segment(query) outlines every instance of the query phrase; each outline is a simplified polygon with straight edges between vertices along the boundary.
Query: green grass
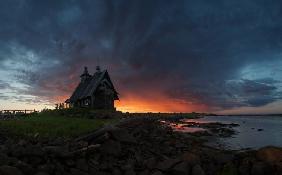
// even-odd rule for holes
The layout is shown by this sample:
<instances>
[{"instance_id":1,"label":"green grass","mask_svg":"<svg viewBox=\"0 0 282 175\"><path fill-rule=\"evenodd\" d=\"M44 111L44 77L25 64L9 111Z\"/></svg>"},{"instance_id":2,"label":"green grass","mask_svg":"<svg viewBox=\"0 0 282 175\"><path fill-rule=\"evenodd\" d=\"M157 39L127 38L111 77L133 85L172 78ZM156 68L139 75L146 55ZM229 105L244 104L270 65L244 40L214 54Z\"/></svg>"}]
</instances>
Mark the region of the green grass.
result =
<instances>
[{"instance_id":1,"label":"green grass","mask_svg":"<svg viewBox=\"0 0 282 175\"><path fill-rule=\"evenodd\" d=\"M21 117L15 120L4 120L0 121L0 127L1 131L5 131L8 135L15 136L33 137L37 135L38 136L44 138L46 137L51 138L60 137L69 138L78 136L82 134L85 134L92 131L97 129L102 126L107 124L117 122L119 119L94 119L80 118L61 116L55 114L51 115L47 113L40 113L42 114L33 115L29 116Z\"/></svg>"}]
</instances>

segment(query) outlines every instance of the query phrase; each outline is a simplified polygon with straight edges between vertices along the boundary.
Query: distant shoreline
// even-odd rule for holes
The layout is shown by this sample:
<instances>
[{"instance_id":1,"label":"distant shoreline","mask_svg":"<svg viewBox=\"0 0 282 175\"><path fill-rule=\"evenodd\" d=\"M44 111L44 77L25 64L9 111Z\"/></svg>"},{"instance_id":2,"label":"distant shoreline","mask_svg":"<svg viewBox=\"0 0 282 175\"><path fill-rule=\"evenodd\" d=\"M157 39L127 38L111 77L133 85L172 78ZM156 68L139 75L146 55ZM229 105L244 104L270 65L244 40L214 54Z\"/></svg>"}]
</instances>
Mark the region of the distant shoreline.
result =
<instances>
[{"instance_id":1,"label":"distant shoreline","mask_svg":"<svg viewBox=\"0 0 282 175\"><path fill-rule=\"evenodd\" d=\"M209 116L261 116L270 117L275 116L282 117L282 114L225 114L227 115L219 114L215 114L213 115L206 115Z\"/></svg>"}]
</instances>

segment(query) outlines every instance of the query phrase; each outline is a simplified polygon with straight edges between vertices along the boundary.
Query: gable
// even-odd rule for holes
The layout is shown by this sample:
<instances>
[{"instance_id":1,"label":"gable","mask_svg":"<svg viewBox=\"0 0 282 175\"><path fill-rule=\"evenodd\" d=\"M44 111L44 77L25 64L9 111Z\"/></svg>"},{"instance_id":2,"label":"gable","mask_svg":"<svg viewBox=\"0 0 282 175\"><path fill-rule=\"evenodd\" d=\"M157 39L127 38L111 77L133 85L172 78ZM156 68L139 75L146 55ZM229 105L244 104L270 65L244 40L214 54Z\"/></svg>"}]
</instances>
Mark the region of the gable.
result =
<instances>
[{"instance_id":1,"label":"gable","mask_svg":"<svg viewBox=\"0 0 282 175\"><path fill-rule=\"evenodd\" d=\"M101 72L96 72L90 79L84 82L80 82L79 84L70 98L70 102L74 102L80 99L83 99L92 96L95 92L98 87L103 80L107 80L106 81L110 86L113 90L115 94L115 100L118 100L118 94L115 89L107 71L105 70Z\"/></svg>"}]
</instances>

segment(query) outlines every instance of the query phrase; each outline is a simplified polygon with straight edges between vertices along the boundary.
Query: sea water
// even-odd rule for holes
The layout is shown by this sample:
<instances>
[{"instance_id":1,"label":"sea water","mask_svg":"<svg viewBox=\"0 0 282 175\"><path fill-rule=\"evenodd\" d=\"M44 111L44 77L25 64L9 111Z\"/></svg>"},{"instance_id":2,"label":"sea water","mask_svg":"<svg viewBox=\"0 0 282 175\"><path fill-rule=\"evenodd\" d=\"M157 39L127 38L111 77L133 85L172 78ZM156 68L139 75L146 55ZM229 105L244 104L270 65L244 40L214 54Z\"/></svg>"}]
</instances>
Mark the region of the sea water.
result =
<instances>
[{"instance_id":1,"label":"sea water","mask_svg":"<svg viewBox=\"0 0 282 175\"><path fill-rule=\"evenodd\" d=\"M218 122L228 124L232 123L236 123L241 125L233 128L238 132L234 136L227 138L220 138L215 142L210 142L210 144L215 146L219 143L227 148L235 150L242 149L246 149L250 148L253 149L257 149L266 146L275 146L282 147L282 116L207 116L202 118L196 119L192 119L193 122Z\"/></svg>"}]
</instances>

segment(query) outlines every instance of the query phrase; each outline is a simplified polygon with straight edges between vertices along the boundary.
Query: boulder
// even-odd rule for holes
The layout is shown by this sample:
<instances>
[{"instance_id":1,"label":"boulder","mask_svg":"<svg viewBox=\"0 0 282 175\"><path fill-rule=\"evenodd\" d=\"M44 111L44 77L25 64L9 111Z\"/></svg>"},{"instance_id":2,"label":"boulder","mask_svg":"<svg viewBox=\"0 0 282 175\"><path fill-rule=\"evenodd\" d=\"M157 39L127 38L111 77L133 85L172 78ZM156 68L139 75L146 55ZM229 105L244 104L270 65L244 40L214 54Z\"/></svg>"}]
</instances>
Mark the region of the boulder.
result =
<instances>
[{"instance_id":1,"label":"boulder","mask_svg":"<svg viewBox=\"0 0 282 175\"><path fill-rule=\"evenodd\" d=\"M28 144L26 140L22 139L21 138L18 142L18 145L24 147L22 146L26 146Z\"/></svg>"},{"instance_id":2,"label":"boulder","mask_svg":"<svg viewBox=\"0 0 282 175\"><path fill-rule=\"evenodd\" d=\"M117 168L113 168L111 172L111 174L116 175L122 175L122 172Z\"/></svg>"},{"instance_id":3,"label":"boulder","mask_svg":"<svg viewBox=\"0 0 282 175\"><path fill-rule=\"evenodd\" d=\"M49 174L52 174L54 171L55 167L56 166L50 163L48 163L46 164L41 165L38 167L38 171L41 172L45 172Z\"/></svg>"},{"instance_id":4,"label":"boulder","mask_svg":"<svg viewBox=\"0 0 282 175\"><path fill-rule=\"evenodd\" d=\"M129 169L127 170L126 170L124 174L127 175L136 175L135 171L133 169Z\"/></svg>"},{"instance_id":5,"label":"boulder","mask_svg":"<svg viewBox=\"0 0 282 175\"><path fill-rule=\"evenodd\" d=\"M84 171L88 171L88 164L86 160L84 159L79 159L77 160L76 161L76 168L81 170Z\"/></svg>"},{"instance_id":6,"label":"boulder","mask_svg":"<svg viewBox=\"0 0 282 175\"><path fill-rule=\"evenodd\" d=\"M135 168L135 164L134 160L128 160L127 163L124 164L121 168L125 173L123 174L131 175L132 173L132 175L136 174L134 170Z\"/></svg>"},{"instance_id":7,"label":"boulder","mask_svg":"<svg viewBox=\"0 0 282 175\"><path fill-rule=\"evenodd\" d=\"M23 175L23 174L18 168L10 166L4 165L5 166L1 166L0 169L0 174L3 175Z\"/></svg>"},{"instance_id":8,"label":"boulder","mask_svg":"<svg viewBox=\"0 0 282 175\"><path fill-rule=\"evenodd\" d=\"M252 175L261 175L268 174L265 172L269 171L267 169L267 165L263 162L255 162L252 167L251 172Z\"/></svg>"},{"instance_id":9,"label":"boulder","mask_svg":"<svg viewBox=\"0 0 282 175\"><path fill-rule=\"evenodd\" d=\"M265 147L258 150L257 153L257 158L262 161L265 161L269 163L281 162L282 160L282 148L275 147L271 146L267 147Z\"/></svg>"},{"instance_id":10,"label":"boulder","mask_svg":"<svg viewBox=\"0 0 282 175\"><path fill-rule=\"evenodd\" d=\"M200 163L200 159L199 156L193 153L189 152L185 152L184 154L183 152L182 159L182 160L188 163L188 164L193 166Z\"/></svg>"},{"instance_id":11,"label":"boulder","mask_svg":"<svg viewBox=\"0 0 282 175\"><path fill-rule=\"evenodd\" d=\"M48 173L44 172L39 172L34 175L50 175Z\"/></svg>"},{"instance_id":12,"label":"boulder","mask_svg":"<svg viewBox=\"0 0 282 175\"><path fill-rule=\"evenodd\" d=\"M150 175L151 174L149 170L144 170L140 172L139 171L138 175Z\"/></svg>"},{"instance_id":13,"label":"boulder","mask_svg":"<svg viewBox=\"0 0 282 175\"><path fill-rule=\"evenodd\" d=\"M157 165L157 169L162 170L160 171L165 171L171 168L182 160L178 159L173 159L169 158L163 161L158 163Z\"/></svg>"},{"instance_id":14,"label":"boulder","mask_svg":"<svg viewBox=\"0 0 282 175\"><path fill-rule=\"evenodd\" d=\"M62 157L66 155L67 153L67 151L64 147L60 146L45 146L44 148L43 146L43 151L48 154L51 155L55 156L56 157Z\"/></svg>"},{"instance_id":15,"label":"boulder","mask_svg":"<svg viewBox=\"0 0 282 175\"><path fill-rule=\"evenodd\" d=\"M152 173L152 175L162 175L164 174L160 171L155 171L157 172Z\"/></svg>"},{"instance_id":16,"label":"boulder","mask_svg":"<svg viewBox=\"0 0 282 175\"><path fill-rule=\"evenodd\" d=\"M88 174L78 169L72 168L70 170L70 174L73 175L86 175Z\"/></svg>"},{"instance_id":17,"label":"boulder","mask_svg":"<svg viewBox=\"0 0 282 175\"><path fill-rule=\"evenodd\" d=\"M250 174L251 168L251 163L247 160L249 159L244 159L246 160L243 160L239 166L238 170L240 174L246 174L246 175Z\"/></svg>"},{"instance_id":18,"label":"boulder","mask_svg":"<svg viewBox=\"0 0 282 175\"><path fill-rule=\"evenodd\" d=\"M117 129L109 131L113 138L118 141L120 142L131 143L136 143L136 139L130 134L128 133L126 129Z\"/></svg>"},{"instance_id":19,"label":"boulder","mask_svg":"<svg viewBox=\"0 0 282 175\"><path fill-rule=\"evenodd\" d=\"M236 166L232 163L231 162L226 164L225 164L221 172L221 175L237 175L238 173Z\"/></svg>"},{"instance_id":20,"label":"boulder","mask_svg":"<svg viewBox=\"0 0 282 175\"><path fill-rule=\"evenodd\" d=\"M36 145L34 146L28 148L30 148L30 152L29 152L32 156L36 156L41 157L45 155L45 152L43 151L41 146L40 145Z\"/></svg>"},{"instance_id":21,"label":"boulder","mask_svg":"<svg viewBox=\"0 0 282 175\"><path fill-rule=\"evenodd\" d=\"M189 175L190 173L190 168L187 162L181 162L177 164L172 168L171 173L171 174L180 175Z\"/></svg>"},{"instance_id":22,"label":"boulder","mask_svg":"<svg viewBox=\"0 0 282 175\"><path fill-rule=\"evenodd\" d=\"M198 164L194 166L193 165L192 171L192 175L205 175L205 173L201 166Z\"/></svg>"},{"instance_id":23,"label":"boulder","mask_svg":"<svg viewBox=\"0 0 282 175\"><path fill-rule=\"evenodd\" d=\"M280 163L276 163L276 171L281 173L281 175L282 175L282 162L278 162Z\"/></svg>"},{"instance_id":24,"label":"boulder","mask_svg":"<svg viewBox=\"0 0 282 175\"><path fill-rule=\"evenodd\" d=\"M100 148L101 152L101 153L110 155L119 156L121 153L121 144L119 142L112 140L108 140L102 144Z\"/></svg>"},{"instance_id":25,"label":"boulder","mask_svg":"<svg viewBox=\"0 0 282 175\"><path fill-rule=\"evenodd\" d=\"M157 163L155 158L153 157L150 158L146 160L145 160L143 164L149 169L153 169L156 165L156 163Z\"/></svg>"},{"instance_id":26,"label":"boulder","mask_svg":"<svg viewBox=\"0 0 282 175\"><path fill-rule=\"evenodd\" d=\"M36 169L29 164L26 163L22 161L18 161L14 166L20 170L21 170L23 174L34 174L36 171Z\"/></svg>"},{"instance_id":27,"label":"boulder","mask_svg":"<svg viewBox=\"0 0 282 175\"><path fill-rule=\"evenodd\" d=\"M228 154L221 153L217 154L215 158L216 158L218 164L225 164L232 161L234 157L233 154Z\"/></svg>"},{"instance_id":28,"label":"boulder","mask_svg":"<svg viewBox=\"0 0 282 175\"><path fill-rule=\"evenodd\" d=\"M36 156L27 156L28 159L30 164L34 166L37 166L44 163L44 159L42 157Z\"/></svg>"},{"instance_id":29,"label":"boulder","mask_svg":"<svg viewBox=\"0 0 282 175\"><path fill-rule=\"evenodd\" d=\"M5 164L7 162L8 156L5 154L0 152L0 165Z\"/></svg>"}]
</instances>

